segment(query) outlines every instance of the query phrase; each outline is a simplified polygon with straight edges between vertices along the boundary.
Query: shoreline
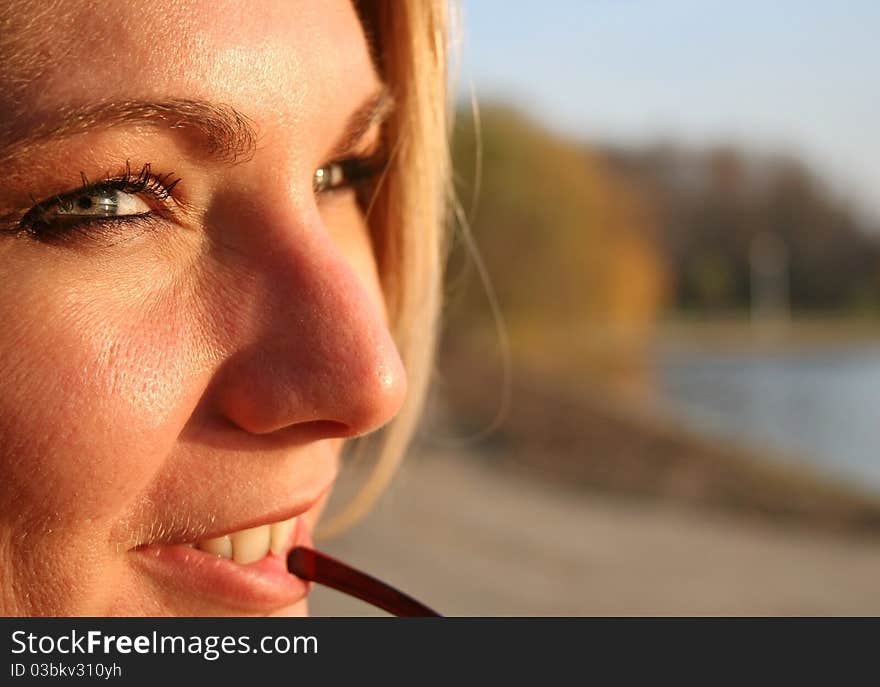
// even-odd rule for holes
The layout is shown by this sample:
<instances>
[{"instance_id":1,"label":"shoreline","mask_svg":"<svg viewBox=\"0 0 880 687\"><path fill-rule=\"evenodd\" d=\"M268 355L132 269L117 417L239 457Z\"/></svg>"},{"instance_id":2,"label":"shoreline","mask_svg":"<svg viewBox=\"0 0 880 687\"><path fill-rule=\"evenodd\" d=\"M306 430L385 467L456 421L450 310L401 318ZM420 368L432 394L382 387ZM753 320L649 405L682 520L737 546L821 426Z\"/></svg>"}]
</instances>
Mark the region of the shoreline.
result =
<instances>
[{"instance_id":1,"label":"shoreline","mask_svg":"<svg viewBox=\"0 0 880 687\"><path fill-rule=\"evenodd\" d=\"M684 504L702 510L738 513L767 520L871 537L880 537L880 494L784 459L782 452L752 449L736 442L698 433L668 413L652 412L648 407L599 386L567 385L556 377L520 366L516 367L506 416L494 434L473 448L501 467L510 467L544 481L578 487L589 492ZM445 407L438 413L443 419L427 429L428 436L466 436L487 424L498 404L499 381L484 367L447 356L444 369L460 376L466 369L468 382L445 389L445 398L434 402Z\"/></svg>"},{"instance_id":2,"label":"shoreline","mask_svg":"<svg viewBox=\"0 0 880 687\"><path fill-rule=\"evenodd\" d=\"M794 313L790 318L762 319L751 319L747 313L733 313L726 315L707 317L677 313L673 313L659 320L653 334L653 343L648 347L679 352L760 353L777 352L794 353L818 351L880 348L880 318L864 316L845 316L817 313Z\"/></svg>"}]
</instances>

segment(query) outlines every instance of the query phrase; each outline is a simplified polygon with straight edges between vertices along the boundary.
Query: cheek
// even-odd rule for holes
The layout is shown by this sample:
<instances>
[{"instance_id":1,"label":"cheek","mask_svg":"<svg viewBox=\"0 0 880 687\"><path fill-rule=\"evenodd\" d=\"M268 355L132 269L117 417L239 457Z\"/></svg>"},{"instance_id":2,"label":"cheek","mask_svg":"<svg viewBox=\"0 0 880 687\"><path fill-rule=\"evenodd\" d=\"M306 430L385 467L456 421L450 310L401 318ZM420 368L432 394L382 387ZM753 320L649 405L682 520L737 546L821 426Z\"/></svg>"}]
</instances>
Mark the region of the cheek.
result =
<instances>
[{"instance_id":1,"label":"cheek","mask_svg":"<svg viewBox=\"0 0 880 687\"><path fill-rule=\"evenodd\" d=\"M0 293L0 348L0 567L0 577L11 581L17 597L0 604L19 613L30 604L30 613L66 614L87 608L96 595L113 594L121 547L110 532L124 518L131 501L146 489L161 467L187 414L185 381L197 370L192 353L196 348L179 313L186 311L172 298L144 288L143 283L117 274L105 280L76 269L38 268L8 259L0 273L0 283L13 286ZM101 570L100 579L87 571Z\"/></svg>"},{"instance_id":2,"label":"cheek","mask_svg":"<svg viewBox=\"0 0 880 687\"><path fill-rule=\"evenodd\" d=\"M62 521L68 529L87 522L91 528L118 515L123 505L151 479L175 437L176 413L185 397L184 380L191 377L195 366L191 352L194 348L169 299L148 295L136 296L123 288L126 298L110 288L43 290L20 285L19 298L0 301L2 321L15 323L0 336L0 486L5 503L13 503L19 519Z\"/></svg>"}]
</instances>

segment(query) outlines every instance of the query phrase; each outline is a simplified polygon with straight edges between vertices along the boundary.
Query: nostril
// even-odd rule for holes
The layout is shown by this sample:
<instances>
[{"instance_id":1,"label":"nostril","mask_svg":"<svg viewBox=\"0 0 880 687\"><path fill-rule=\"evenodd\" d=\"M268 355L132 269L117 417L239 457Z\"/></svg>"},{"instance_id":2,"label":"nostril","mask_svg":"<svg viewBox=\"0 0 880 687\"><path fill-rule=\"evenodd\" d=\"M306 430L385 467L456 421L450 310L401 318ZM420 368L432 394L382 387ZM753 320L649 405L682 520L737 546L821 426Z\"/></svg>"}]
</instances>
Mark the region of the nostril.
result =
<instances>
[{"instance_id":1,"label":"nostril","mask_svg":"<svg viewBox=\"0 0 880 687\"><path fill-rule=\"evenodd\" d=\"M244 422L240 419L234 420L225 414L217 416L216 421L229 429L233 429L257 436L276 435L280 433L284 435L286 441L308 442L331 438L339 438L344 439L356 436L358 431L346 423L332 420L319 420L305 421L283 426L264 425Z\"/></svg>"},{"instance_id":2,"label":"nostril","mask_svg":"<svg viewBox=\"0 0 880 687\"><path fill-rule=\"evenodd\" d=\"M348 425L341 422L329 420L316 420L307 422L300 423L296 426L299 434L306 440L315 440L327 438L347 438L355 435L355 431Z\"/></svg>"},{"instance_id":3,"label":"nostril","mask_svg":"<svg viewBox=\"0 0 880 687\"><path fill-rule=\"evenodd\" d=\"M338 438L344 439L356 436L357 432L350 426L341 422L329 420L303 421L289 426L267 428L257 432L246 430L253 434L267 435L274 434L279 436L283 435L289 440L294 440L298 442L311 442L325 439Z\"/></svg>"}]
</instances>

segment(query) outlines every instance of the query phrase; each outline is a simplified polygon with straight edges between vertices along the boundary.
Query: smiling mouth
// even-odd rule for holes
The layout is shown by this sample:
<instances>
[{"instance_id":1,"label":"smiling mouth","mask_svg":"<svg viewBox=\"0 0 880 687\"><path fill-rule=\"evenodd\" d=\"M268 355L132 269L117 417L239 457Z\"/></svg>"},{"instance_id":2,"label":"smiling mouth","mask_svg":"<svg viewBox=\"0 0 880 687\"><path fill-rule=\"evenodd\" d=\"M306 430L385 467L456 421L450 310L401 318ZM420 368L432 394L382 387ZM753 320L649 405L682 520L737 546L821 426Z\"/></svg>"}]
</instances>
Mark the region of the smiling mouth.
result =
<instances>
[{"instance_id":1,"label":"smiling mouth","mask_svg":"<svg viewBox=\"0 0 880 687\"><path fill-rule=\"evenodd\" d=\"M297 516L289 519L242 530L214 538L202 540L190 545L207 553L223 558L230 559L237 564L246 565L260 560L267 556L270 552L279 555L285 552L288 546L291 534L297 526Z\"/></svg>"},{"instance_id":2,"label":"smiling mouth","mask_svg":"<svg viewBox=\"0 0 880 687\"><path fill-rule=\"evenodd\" d=\"M187 543L185 539L152 543L132 549L135 565L159 583L161 588L175 594L186 591L187 596L199 598L216 605L214 609L227 614L233 609L259 613L270 612L303 600L309 591L310 583L289 573L285 559L293 547L311 545L310 527L305 515L308 509L298 509L298 516L246 528Z\"/></svg>"}]
</instances>

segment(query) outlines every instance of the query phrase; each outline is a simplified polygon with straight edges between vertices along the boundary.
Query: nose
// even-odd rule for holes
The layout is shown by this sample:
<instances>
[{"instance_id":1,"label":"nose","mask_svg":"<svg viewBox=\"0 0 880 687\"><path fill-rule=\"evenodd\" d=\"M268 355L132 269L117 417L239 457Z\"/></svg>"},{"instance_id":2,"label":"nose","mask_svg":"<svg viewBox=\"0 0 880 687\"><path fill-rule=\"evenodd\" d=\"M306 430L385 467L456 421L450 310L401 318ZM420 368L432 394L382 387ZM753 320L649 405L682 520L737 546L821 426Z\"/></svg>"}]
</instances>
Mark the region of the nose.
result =
<instances>
[{"instance_id":1,"label":"nose","mask_svg":"<svg viewBox=\"0 0 880 687\"><path fill-rule=\"evenodd\" d=\"M332 238L322 226L318 212L306 212L288 219L284 231L275 231L264 223L246 247L235 250L234 271L245 270L225 307L229 309L223 319L236 338L235 350L219 369L213 386L215 407L229 421L251 434L265 434L289 429L311 438L352 437L369 433L390 421L401 407L406 393L406 375L396 347L389 331L368 239L362 229L351 238Z\"/></svg>"}]
</instances>

